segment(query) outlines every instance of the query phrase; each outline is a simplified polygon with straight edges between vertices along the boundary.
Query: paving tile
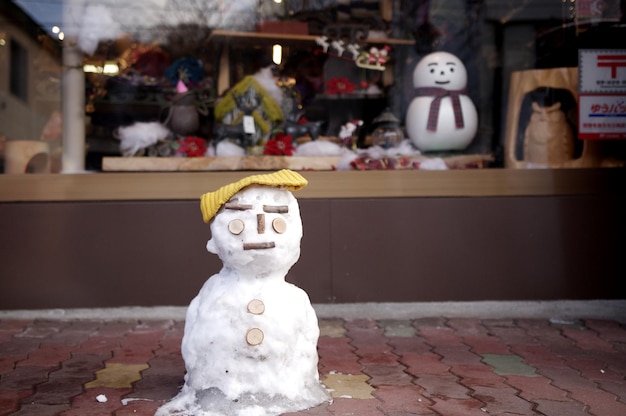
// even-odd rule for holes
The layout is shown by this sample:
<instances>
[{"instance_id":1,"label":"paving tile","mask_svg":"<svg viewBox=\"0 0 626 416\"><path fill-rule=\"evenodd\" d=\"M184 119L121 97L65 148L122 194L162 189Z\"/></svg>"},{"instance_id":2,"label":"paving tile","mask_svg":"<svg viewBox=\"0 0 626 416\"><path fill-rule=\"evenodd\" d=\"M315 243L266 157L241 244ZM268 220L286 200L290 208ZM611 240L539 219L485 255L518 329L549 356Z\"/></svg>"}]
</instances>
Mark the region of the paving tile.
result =
<instances>
[{"instance_id":1,"label":"paving tile","mask_svg":"<svg viewBox=\"0 0 626 416\"><path fill-rule=\"evenodd\" d=\"M0 357L5 357L10 356L12 357L17 356L26 358L30 352L35 350L39 347L41 343L41 339L35 338L13 337L11 340L0 344Z\"/></svg>"},{"instance_id":2,"label":"paving tile","mask_svg":"<svg viewBox=\"0 0 626 416\"><path fill-rule=\"evenodd\" d=\"M35 321L33 324L26 327L24 331L17 334L13 337L20 338L36 338L41 339L49 337L57 333L62 330L65 325L62 321Z\"/></svg>"},{"instance_id":3,"label":"paving tile","mask_svg":"<svg viewBox=\"0 0 626 416\"><path fill-rule=\"evenodd\" d=\"M495 374L489 366L483 365L457 365L450 369L450 372L457 376L459 379L459 383L467 387L472 388L476 386L493 387L503 386L505 380L502 376Z\"/></svg>"},{"instance_id":4,"label":"paving tile","mask_svg":"<svg viewBox=\"0 0 626 416\"><path fill-rule=\"evenodd\" d=\"M60 345L43 343L39 348L30 352L27 358L16 363L16 366L51 366L60 367L62 362L71 358L72 351L75 347L68 345Z\"/></svg>"},{"instance_id":5,"label":"paving tile","mask_svg":"<svg viewBox=\"0 0 626 416\"><path fill-rule=\"evenodd\" d=\"M370 377L369 384L375 387L383 385L395 385L399 386L404 385L409 385L413 382L413 377L405 372L405 367L397 364L392 366L384 365L366 365L362 372Z\"/></svg>"},{"instance_id":6,"label":"paving tile","mask_svg":"<svg viewBox=\"0 0 626 416\"><path fill-rule=\"evenodd\" d=\"M447 346L462 345L461 339L457 336L455 331L451 328L445 327L417 327L419 335L424 338L426 343L432 346Z\"/></svg>"},{"instance_id":7,"label":"paving tile","mask_svg":"<svg viewBox=\"0 0 626 416\"><path fill-rule=\"evenodd\" d=\"M432 398L434 404L429 407L439 415L452 416L485 416L487 413L482 409L484 405L481 401L471 398L462 399L445 396Z\"/></svg>"},{"instance_id":8,"label":"paving tile","mask_svg":"<svg viewBox=\"0 0 626 416\"><path fill-rule=\"evenodd\" d=\"M611 381L600 381L598 384L600 389L604 391L608 392L616 396L618 401L622 403L626 404L626 382L624 381L617 382Z\"/></svg>"},{"instance_id":9,"label":"paving tile","mask_svg":"<svg viewBox=\"0 0 626 416\"><path fill-rule=\"evenodd\" d=\"M369 399L374 398L371 394L374 390L368 383L369 377L364 374L348 374L334 373L325 376L322 381L325 386L331 391L331 397L336 398Z\"/></svg>"},{"instance_id":10,"label":"paving tile","mask_svg":"<svg viewBox=\"0 0 626 416\"><path fill-rule=\"evenodd\" d=\"M543 345L517 345L511 347L511 352L516 354L523 358L524 362L529 365L536 368L554 367L555 368L566 368L567 366L563 358L556 355L547 347Z\"/></svg>"},{"instance_id":11,"label":"paving tile","mask_svg":"<svg viewBox=\"0 0 626 416\"><path fill-rule=\"evenodd\" d=\"M451 374L447 375L434 375L427 374L418 376L414 383L424 389L423 395L430 398L444 397L446 398L463 400L465 399L469 399L469 389L459 383L459 378Z\"/></svg>"},{"instance_id":12,"label":"paving tile","mask_svg":"<svg viewBox=\"0 0 626 416\"><path fill-rule=\"evenodd\" d=\"M489 333L500 340L503 344L510 345L535 345L539 343L535 336L528 334L524 328L518 327L512 327L491 326L489 329Z\"/></svg>"},{"instance_id":13,"label":"paving tile","mask_svg":"<svg viewBox=\"0 0 626 416\"><path fill-rule=\"evenodd\" d=\"M0 388L4 390L13 390L15 391L28 390L39 384L40 384L48 380L48 376L51 368L38 366L20 366L22 367L17 367L12 371L2 375L2 379L0 381Z\"/></svg>"},{"instance_id":14,"label":"paving tile","mask_svg":"<svg viewBox=\"0 0 626 416\"><path fill-rule=\"evenodd\" d=\"M537 404L536 409L541 415L550 416L587 416L591 415L587 411L587 406L579 402L573 401L569 401L565 402L540 399L536 401ZM604 416L613 416L611 415L601 415Z\"/></svg>"},{"instance_id":15,"label":"paving tile","mask_svg":"<svg viewBox=\"0 0 626 416\"><path fill-rule=\"evenodd\" d=\"M552 385L550 379L538 375L534 377L521 376L515 375L506 375L506 384L507 384L519 391L519 396L529 401L535 402L540 399L558 401L566 401L568 400L567 396L568 392Z\"/></svg>"},{"instance_id":16,"label":"paving tile","mask_svg":"<svg viewBox=\"0 0 626 416\"><path fill-rule=\"evenodd\" d=\"M398 359L399 357L391 352L391 348L377 352L370 348L368 353L363 354L361 349L356 350L356 354L360 356L360 358L358 361L362 366L375 365L386 365L390 366L398 364Z\"/></svg>"},{"instance_id":17,"label":"paving tile","mask_svg":"<svg viewBox=\"0 0 626 416\"><path fill-rule=\"evenodd\" d=\"M469 335L462 338L463 343L469 346L472 352L478 354L506 354L510 353L509 346L501 342L498 338L488 335Z\"/></svg>"},{"instance_id":18,"label":"paving tile","mask_svg":"<svg viewBox=\"0 0 626 416\"><path fill-rule=\"evenodd\" d=\"M122 398L131 392L131 389L119 389L99 387L100 388L91 389L73 398L71 409L62 413L61 416L101 415L111 415L118 409L123 408Z\"/></svg>"},{"instance_id":19,"label":"paving tile","mask_svg":"<svg viewBox=\"0 0 626 416\"><path fill-rule=\"evenodd\" d=\"M493 414L497 415L507 413L518 415L535 415L532 403L517 396L517 390L509 387L496 387L472 386L473 390L472 397L484 403L481 409L487 414Z\"/></svg>"},{"instance_id":20,"label":"paving tile","mask_svg":"<svg viewBox=\"0 0 626 416\"><path fill-rule=\"evenodd\" d=\"M425 374L444 375L449 373L450 366L441 361L441 356L433 353L428 353L418 354L408 353L399 358L399 362L400 362L407 367L406 371L415 376L419 376Z\"/></svg>"},{"instance_id":21,"label":"paving tile","mask_svg":"<svg viewBox=\"0 0 626 416\"><path fill-rule=\"evenodd\" d=\"M35 393L27 399L29 400L38 403L54 405L55 404L70 404L73 397L83 393L83 387L84 379L73 377L58 377L54 378L50 377L50 380L40 384L35 387Z\"/></svg>"},{"instance_id":22,"label":"paving tile","mask_svg":"<svg viewBox=\"0 0 626 416\"><path fill-rule=\"evenodd\" d=\"M97 335L89 338L81 343L78 350L82 353L99 355L106 354L112 355L112 351L120 348L120 339L117 337L104 337Z\"/></svg>"},{"instance_id":23,"label":"paving tile","mask_svg":"<svg viewBox=\"0 0 626 416\"><path fill-rule=\"evenodd\" d=\"M320 364L323 368L324 372L329 372L333 371L347 374L354 373L360 373L362 367L358 362L359 357L354 352L354 347L349 344L349 339L345 338L340 338L320 337L318 344L318 353L320 358Z\"/></svg>"},{"instance_id":24,"label":"paving tile","mask_svg":"<svg viewBox=\"0 0 626 416\"><path fill-rule=\"evenodd\" d=\"M26 327L31 326L35 321L31 319L4 319L0 321L0 325L3 331L8 331L14 333L18 333L24 331Z\"/></svg>"},{"instance_id":25,"label":"paving tile","mask_svg":"<svg viewBox=\"0 0 626 416\"><path fill-rule=\"evenodd\" d=\"M552 384L557 387L568 391L585 389L586 390L594 390L598 387L594 382L582 377L578 371L568 368L539 368L538 373L552 380Z\"/></svg>"},{"instance_id":26,"label":"paving tile","mask_svg":"<svg viewBox=\"0 0 626 416\"><path fill-rule=\"evenodd\" d=\"M613 351L611 343L599 337L595 331L585 328L580 329L578 328L563 328L562 331L563 335L570 339L572 339L580 349Z\"/></svg>"},{"instance_id":27,"label":"paving tile","mask_svg":"<svg viewBox=\"0 0 626 416\"><path fill-rule=\"evenodd\" d=\"M10 416L56 416L60 414L65 410L70 408L70 404L56 404L52 405L36 403L26 403L28 404L23 404L19 410ZM99 416L99 415L92 413L95 416Z\"/></svg>"},{"instance_id":28,"label":"paving tile","mask_svg":"<svg viewBox=\"0 0 626 416\"><path fill-rule=\"evenodd\" d=\"M93 380L85 384L85 388L89 389L99 387L119 388L132 387L132 383L141 379L140 371L148 368L148 364L131 364L109 363L107 361L105 368L98 370L95 374L96 378Z\"/></svg>"},{"instance_id":29,"label":"paving tile","mask_svg":"<svg viewBox=\"0 0 626 416\"><path fill-rule=\"evenodd\" d=\"M382 416L384 415L383 411L379 409L380 403L378 400L359 400L344 398L336 398L329 407L329 409L334 416Z\"/></svg>"},{"instance_id":30,"label":"paving tile","mask_svg":"<svg viewBox=\"0 0 626 416\"><path fill-rule=\"evenodd\" d=\"M383 328L384 333L385 337L414 337L417 332L415 328L410 321L406 320L379 320L378 325Z\"/></svg>"},{"instance_id":31,"label":"paving tile","mask_svg":"<svg viewBox=\"0 0 626 416\"><path fill-rule=\"evenodd\" d=\"M495 373L501 375L513 375L536 376L536 370L537 369L524 363L522 357L510 354L481 354L482 360L487 364L492 367Z\"/></svg>"},{"instance_id":32,"label":"paving tile","mask_svg":"<svg viewBox=\"0 0 626 416\"><path fill-rule=\"evenodd\" d=\"M433 351L437 354L442 356L442 363L453 366L457 364L480 364L482 359L480 355L473 353L467 345L460 344L458 345L444 345L436 346Z\"/></svg>"},{"instance_id":33,"label":"paving tile","mask_svg":"<svg viewBox=\"0 0 626 416\"><path fill-rule=\"evenodd\" d=\"M566 361L567 365L572 368L581 372L582 377L598 382L601 381L615 381L617 382L624 381L624 373L615 371L609 368L604 361L598 359L592 358L583 359L579 358L568 358ZM622 357L624 361L626 358Z\"/></svg>"},{"instance_id":34,"label":"paving tile","mask_svg":"<svg viewBox=\"0 0 626 416\"><path fill-rule=\"evenodd\" d=\"M426 353L431 351L432 347L425 342L423 338L415 336L417 337L387 337L387 345L391 346L395 354L400 355L411 353Z\"/></svg>"},{"instance_id":35,"label":"paving tile","mask_svg":"<svg viewBox=\"0 0 626 416\"><path fill-rule=\"evenodd\" d=\"M599 337L611 343L619 343L626 344L626 328L624 325L614 321L598 320L585 320L585 326L597 332Z\"/></svg>"},{"instance_id":36,"label":"paving tile","mask_svg":"<svg viewBox=\"0 0 626 416\"><path fill-rule=\"evenodd\" d=\"M133 384L133 396L144 399L157 400L172 399L180 390L184 383L184 374L157 374L155 375L143 375L141 379Z\"/></svg>"},{"instance_id":37,"label":"paving tile","mask_svg":"<svg viewBox=\"0 0 626 416\"><path fill-rule=\"evenodd\" d=\"M321 319L318 323L320 331L320 336L331 337L341 337L345 336L346 330L344 326L344 321L340 319Z\"/></svg>"},{"instance_id":38,"label":"paving tile","mask_svg":"<svg viewBox=\"0 0 626 416\"><path fill-rule=\"evenodd\" d=\"M0 356L0 379L4 373L5 374L11 371L16 367L16 363L27 358L24 354L19 356Z\"/></svg>"},{"instance_id":39,"label":"paving tile","mask_svg":"<svg viewBox=\"0 0 626 416\"><path fill-rule=\"evenodd\" d=\"M114 416L122 416L153 415L156 411L163 403L151 401L135 400L128 403L115 411Z\"/></svg>"},{"instance_id":40,"label":"paving tile","mask_svg":"<svg viewBox=\"0 0 626 416\"><path fill-rule=\"evenodd\" d=\"M88 354L77 353L72 355L70 359L63 362L60 369L54 372L55 377L62 377L60 376L81 378L85 379L85 382L90 380L96 371L104 368L104 362L111 357L110 355Z\"/></svg>"},{"instance_id":41,"label":"paving tile","mask_svg":"<svg viewBox=\"0 0 626 416\"><path fill-rule=\"evenodd\" d=\"M402 414L425 415L431 415L433 411L428 408L433 403L429 399L421 395L423 389L417 386L411 385L405 386L379 386L373 394L381 402L380 407L386 414Z\"/></svg>"},{"instance_id":42,"label":"paving tile","mask_svg":"<svg viewBox=\"0 0 626 416\"><path fill-rule=\"evenodd\" d=\"M418 330L428 328L445 328L447 325L447 318L443 317L428 317L426 318L420 318L413 320L413 326L417 328Z\"/></svg>"},{"instance_id":43,"label":"paving tile","mask_svg":"<svg viewBox=\"0 0 626 416\"><path fill-rule=\"evenodd\" d=\"M600 390L574 389L570 389L570 396L571 398L588 406L588 412L595 415L626 415L626 404L623 403L617 400L618 398L614 394Z\"/></svg>"},{"instance_id":44,"label":"paving tile","mask_svg":"<svg viewBox=\"0 0 626 416\"><path fill-rule=\"evenodd\" d=\"M31 396L33 393L31 389L21 390L8 390L0 389L0 415L8 415L18 410L19 410L21 401L27 397Z\"/></svg>"}]
</instances>

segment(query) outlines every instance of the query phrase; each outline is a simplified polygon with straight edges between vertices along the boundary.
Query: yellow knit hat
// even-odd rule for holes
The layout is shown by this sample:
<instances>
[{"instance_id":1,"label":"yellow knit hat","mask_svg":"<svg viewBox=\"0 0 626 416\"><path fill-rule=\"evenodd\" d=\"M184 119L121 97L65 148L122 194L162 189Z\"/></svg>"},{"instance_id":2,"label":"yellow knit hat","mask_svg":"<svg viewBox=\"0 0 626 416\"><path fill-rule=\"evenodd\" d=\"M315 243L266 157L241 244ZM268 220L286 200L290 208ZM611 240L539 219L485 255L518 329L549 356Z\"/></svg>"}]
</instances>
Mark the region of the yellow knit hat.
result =
<instances>
[{"instance_id":1,"label":"yellow knit hat","mask_svg":"<svg viewBox=\"0 0 626 416\"><path fill-rule=\"evenodd\" d=\"M307 185L308 181L298 173L287 169L284 169L273 173L254 175L242 179L237 182L224 186L213 192L207 193L201 196L201 209L204 222L207 223L214 217L219 209L235 194L244 188L251 185L266 185L294 191L298 190Z\"/></svg>"}]
</instances>

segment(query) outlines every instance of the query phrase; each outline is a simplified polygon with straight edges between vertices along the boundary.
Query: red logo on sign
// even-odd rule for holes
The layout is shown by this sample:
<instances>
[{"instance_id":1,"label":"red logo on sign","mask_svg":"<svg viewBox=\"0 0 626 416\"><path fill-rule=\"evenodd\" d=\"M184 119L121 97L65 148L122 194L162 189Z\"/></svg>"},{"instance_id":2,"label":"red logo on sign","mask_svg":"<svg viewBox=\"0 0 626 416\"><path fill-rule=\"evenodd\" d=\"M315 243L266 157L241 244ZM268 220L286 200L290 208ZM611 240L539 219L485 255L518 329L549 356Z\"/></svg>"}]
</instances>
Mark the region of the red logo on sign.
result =
<instances>
[{"instance_id":1,"label":"red logo on sign","mask_svg":"<svg viewBox=\"0 0 626 416\"><path fill-rule=\"evenodd\" d=\"M617 77L617 67L626 67L626 55L598 55L597 58L598 61L597 64L598 67L611 67L611 78L613 79Z\"/></svg>"}]
</instances>

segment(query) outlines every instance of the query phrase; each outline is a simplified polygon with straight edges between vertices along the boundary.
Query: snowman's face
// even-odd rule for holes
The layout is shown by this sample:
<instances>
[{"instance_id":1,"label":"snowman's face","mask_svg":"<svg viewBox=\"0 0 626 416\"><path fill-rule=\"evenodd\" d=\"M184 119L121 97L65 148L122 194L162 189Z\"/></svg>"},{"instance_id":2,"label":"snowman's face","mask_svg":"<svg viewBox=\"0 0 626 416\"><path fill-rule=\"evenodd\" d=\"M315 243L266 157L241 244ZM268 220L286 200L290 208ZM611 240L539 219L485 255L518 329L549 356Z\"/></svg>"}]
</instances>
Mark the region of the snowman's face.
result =
<instances>
[{"instance_id":1,"label":"snowman's face","mask_svg":"<svg viewBox=\"0 0 626 416\"><path fill-rule=\"evenodd\" d=\"M446 52L434 52L423 57L416 67L413 73L413 84L415 88L422 87L436 87L448 90L459 90L465 88L467 83L467 72L465 67L461 60L454 55Z\"/></svg>"},{"instance_id":2,"label":"snowman's face","mask_svg":"<svg viewBox=\"0 0 626 416\"><path fill-rule=\"evenodd\" d=\"M207 250L218 255L226 267L236 270L243 275L251 274L257 276L273 272L284 273L299 259L302 225L297 201L290 191L266 186L250 186L234 195L219 211L211 224L212 237L207 244Z\"/></svg>"}]
</instances>

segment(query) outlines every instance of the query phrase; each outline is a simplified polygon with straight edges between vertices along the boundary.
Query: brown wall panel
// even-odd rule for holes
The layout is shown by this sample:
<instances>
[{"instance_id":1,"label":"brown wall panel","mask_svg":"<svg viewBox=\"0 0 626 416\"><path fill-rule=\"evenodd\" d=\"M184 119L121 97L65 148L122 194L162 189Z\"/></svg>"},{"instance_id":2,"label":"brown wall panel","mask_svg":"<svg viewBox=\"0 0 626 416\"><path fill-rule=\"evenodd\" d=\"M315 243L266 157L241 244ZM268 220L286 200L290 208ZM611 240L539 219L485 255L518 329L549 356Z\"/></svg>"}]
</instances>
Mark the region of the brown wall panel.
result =
<instances>
[{"instance_id":1,"label":"brown wall panel","mask_svg":"<svg viewBox=\"0 0 626 416\"><path fill-rule=\"evenodd\" d=\"M300 199L304 230L301 258L287 278L306 290L314 302L570 299L626 299L626 294L618 283L626 274L623 239L626 234L626 202L623 196L582 196L568 197L394 198L351 199ZM205 245L210 236L209 227L202 223L197 201L126 201L122 202L41 202L0 204L0 309L176 305L187 305L208 277L219 270L221 263L216 256L206 252Z\"/></svg>"}]
</instances>

